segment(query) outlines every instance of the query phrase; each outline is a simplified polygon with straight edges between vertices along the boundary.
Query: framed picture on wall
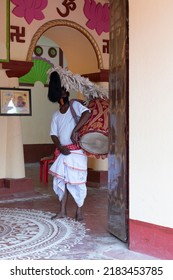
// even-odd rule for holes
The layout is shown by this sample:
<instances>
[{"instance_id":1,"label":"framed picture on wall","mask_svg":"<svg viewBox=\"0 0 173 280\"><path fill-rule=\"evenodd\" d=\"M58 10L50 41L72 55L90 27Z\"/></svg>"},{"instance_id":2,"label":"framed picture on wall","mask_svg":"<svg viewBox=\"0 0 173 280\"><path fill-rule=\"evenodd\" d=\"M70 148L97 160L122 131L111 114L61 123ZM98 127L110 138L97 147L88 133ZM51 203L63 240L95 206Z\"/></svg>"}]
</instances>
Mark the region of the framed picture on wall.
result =
<instances>
[{"instance_id":1,"label":"framed picture on wall","mask_svg":"<svg viewBox=\"0 0 173 280\"><path fill-rule=\"evenodd\" d=\"M0 115L7 116L30 116L32 115L31 104L31 89L7 88L1 88L0 86Z\"/></svg>"}]
</instances>

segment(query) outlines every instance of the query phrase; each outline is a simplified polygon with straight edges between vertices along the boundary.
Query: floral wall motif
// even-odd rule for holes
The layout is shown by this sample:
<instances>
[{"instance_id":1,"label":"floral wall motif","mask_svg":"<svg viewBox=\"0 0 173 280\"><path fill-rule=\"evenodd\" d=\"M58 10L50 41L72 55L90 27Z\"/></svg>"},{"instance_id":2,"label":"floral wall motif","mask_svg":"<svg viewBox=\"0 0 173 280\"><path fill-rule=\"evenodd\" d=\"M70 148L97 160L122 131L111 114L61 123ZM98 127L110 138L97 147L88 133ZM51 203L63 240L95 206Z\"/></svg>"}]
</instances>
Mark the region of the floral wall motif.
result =
<instances>
[{"instance_id":1,"label":"floral wall motif","mask_svg":"<svg viewBox=\"0 0 173 280\"><path fill-rule=\"evenodd\" d=\"M10 59L13 60L25 61L28 56L28 53L32 39L36 37L36 32L39 30L47 31L43 27L47 24L52 22L52 20L61 22L65 19L68 23L75 23L81 27L81 29L86 30L94 39L96 43L99 47L103 62L101 69L108 69L109 41L109 16L110 4L108 1L98 0L22 0L9 0L10 4Z\"/></svg>"},{"instance_id":2,"label":"floral wall motif","mask_svg":"<svg viewBox=\"0 0 173 280\"><path fill-rule=\"evenodd\" d=\"M104 2L103 6L99 1L97 4L95 0L84 0L83 11L83 12L85 16L88 20L86 24L86 25L89 29L93 30L95 29L98 35L102 34L104 32L109 32L109 4ZM44 12L45 8L49 5L48 0L28 0L24 1L18 0L11 0L11 1L15 6L12 12L15 16L21 18L25 18L26 22L30 25L34 19L40 21L44 19L45 17ZM60 17L66 17L71 13L69 12L74 11L77 9L77 5L76 0L64 0L57 4L56 10Z\"/></svg>"},{"instance_id":3,"label":"floral wall motif","mask_svg":"<svg viewBox=\"0 0 173 280\"><path fill-rule=\"evenodd\" d=\"M101 3L97 3L96 5L96 1L92 0L85 0L84 11L84 13L88 20L86 24L87 27L92 30L95 29L98 35L99 35L104 32L109 32L109 4L107 3L106 2L103 6Z\"/></svg>"},{"instance_id":4,"label":"floral wall motif","mask_svg":"<svg viewBox=\"0 0 173 280\"><path fill-rule=\"evenodd\" d=\"M41 20L45 18L43 11L47 6L48 4L48 0L22 0L24 1L18 0L11 0L12 3L16 5L13 10L12 12L15 16L20 17L24 17L28 24L32 24L31 23L34 19L37 20Z\"/></svg>"}]
</instances>

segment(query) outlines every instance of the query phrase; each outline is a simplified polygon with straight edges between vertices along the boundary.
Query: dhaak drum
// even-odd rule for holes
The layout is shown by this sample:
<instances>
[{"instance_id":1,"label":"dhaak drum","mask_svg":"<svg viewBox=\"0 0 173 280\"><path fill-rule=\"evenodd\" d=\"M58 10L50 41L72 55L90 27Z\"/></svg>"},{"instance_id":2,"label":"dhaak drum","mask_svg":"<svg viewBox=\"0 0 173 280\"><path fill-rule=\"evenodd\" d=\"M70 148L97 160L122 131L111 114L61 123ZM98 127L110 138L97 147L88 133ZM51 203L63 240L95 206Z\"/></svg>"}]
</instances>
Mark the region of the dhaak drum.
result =
<instances>
[{"instance_id":1,"label":"dhaak drum","mask_svg":"<svg viewBox=\"0 0 173 280\"><path fill-rule=\"evenodd\" d=\"M80 147L84 150L86 155L90 157L101 158L106 158L108 153L108 103L109 105L108 99L95 98L97 99L92 99L89 103L87 107L91 110L91 116L87 123L83 126L79 132L79 143Z\"/></svg>"}]
</instances>

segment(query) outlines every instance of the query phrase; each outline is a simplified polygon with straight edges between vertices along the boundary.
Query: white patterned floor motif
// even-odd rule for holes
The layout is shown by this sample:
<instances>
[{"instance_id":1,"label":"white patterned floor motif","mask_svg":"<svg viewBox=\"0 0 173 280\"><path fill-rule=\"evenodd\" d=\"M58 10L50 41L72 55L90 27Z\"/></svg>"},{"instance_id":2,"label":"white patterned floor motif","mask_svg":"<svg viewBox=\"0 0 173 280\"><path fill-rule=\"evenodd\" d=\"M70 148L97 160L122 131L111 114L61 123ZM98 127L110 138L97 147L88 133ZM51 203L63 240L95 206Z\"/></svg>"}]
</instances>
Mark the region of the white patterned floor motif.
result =
<instances>
[{"instance_id":1,"label":"white patterned floor motif","mask_svg":"<svg viewBox=\"0 0 173 280\"><path fill-rule=\"evenodd\" d=\"M49 259L53 255L63 251L69 251L70 248L82 243L82 239L86 236L86 230L84 224L77 222L74 220L69 218L65 219L60 219L50 220L53 213L40 211L36 210L20 209L0 208L0 259L8 260L9 259L17 260L24 259Z\"/></svg>"}]
</instances>

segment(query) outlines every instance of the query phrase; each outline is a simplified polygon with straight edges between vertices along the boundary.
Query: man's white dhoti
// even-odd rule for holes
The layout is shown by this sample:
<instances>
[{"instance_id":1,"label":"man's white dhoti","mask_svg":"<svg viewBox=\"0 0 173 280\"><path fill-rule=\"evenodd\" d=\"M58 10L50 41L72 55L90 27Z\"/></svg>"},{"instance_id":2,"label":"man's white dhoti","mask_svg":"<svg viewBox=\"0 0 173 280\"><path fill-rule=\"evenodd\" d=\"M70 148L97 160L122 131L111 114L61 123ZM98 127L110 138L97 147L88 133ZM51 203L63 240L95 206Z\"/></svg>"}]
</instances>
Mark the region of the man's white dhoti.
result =
<instances>
[{"instance_id":1,"label":"man's white dhoti","mask_svg":"<svg viewBox=\"0 0 173 280\"><path fill-rule=\"evenodd\" d=\"M87 177L87 158L84 154L82 149L70 149L71 154L67 155L60 154L48 172L54 176L53 181L53 188L55 192L58 196L60 201L61 201L63 197L65 192L65 187L70 192L79 208L82 206L87 193L86 185ZM50 136L51 135L57 136L62 146L73 145L71 139L71 135L73 130L76 125L75 119L74 118L69 107L66 113L61 113L60 111L56 111L52 116ZM88 111L88 109L79 102L74 101L73 105L76 115L80 118L83 112Z\"/></svg>"},{"instance_id":2,"label":"man's white dhoti","mask_svg":"<svg viewBox=\"0 0 173 280\"><path fill-rule=\"evenodd\" d=\"M63 197L65 192L65 187L69 191L79 208L80 208L83 204L87 194L86 182L87 180L87 157L84 155L82 150L70 150L71 154L67 155L60 154L50 168L49 173L53 175L54 176L53 181L53 188L55 192L58 196L60 201L61 201Z\"/></svg>"}]
</instances>

